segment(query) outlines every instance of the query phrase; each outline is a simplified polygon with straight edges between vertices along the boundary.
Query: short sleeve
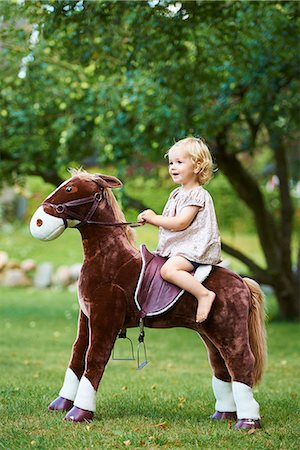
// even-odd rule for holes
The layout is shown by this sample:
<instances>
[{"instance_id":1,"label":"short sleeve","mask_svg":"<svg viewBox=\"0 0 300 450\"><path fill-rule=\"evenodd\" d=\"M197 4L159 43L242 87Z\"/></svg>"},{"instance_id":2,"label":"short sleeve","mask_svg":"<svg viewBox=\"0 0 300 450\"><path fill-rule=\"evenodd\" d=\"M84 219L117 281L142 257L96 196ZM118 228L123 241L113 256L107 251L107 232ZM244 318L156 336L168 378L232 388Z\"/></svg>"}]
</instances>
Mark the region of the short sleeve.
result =
<instances>
[{"instance_id":1,"label":"short sleeve","mask_svg":"<svg viewBox=\"0 0 300 450\"><path fill-rule=\"evenodd\" d=\"M198 187L194 189L193 189L186 194L182 199L181 209L188 206L198 206L202 208L204 207L205 203L205 191L202 187Z\"/></svg>"}]
</instances>

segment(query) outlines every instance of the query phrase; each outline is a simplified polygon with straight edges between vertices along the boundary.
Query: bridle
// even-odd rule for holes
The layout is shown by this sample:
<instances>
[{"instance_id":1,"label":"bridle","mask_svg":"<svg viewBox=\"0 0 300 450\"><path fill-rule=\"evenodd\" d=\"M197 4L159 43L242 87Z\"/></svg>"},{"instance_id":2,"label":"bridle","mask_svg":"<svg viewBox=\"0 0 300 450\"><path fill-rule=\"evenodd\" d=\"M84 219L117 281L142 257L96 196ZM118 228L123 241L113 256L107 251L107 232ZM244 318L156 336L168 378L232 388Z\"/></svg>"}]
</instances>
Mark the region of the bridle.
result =
<instances>
[{"instance_id":1,"label":"bridle","mask_svg":"<svg viewBox=\"0 0 300 450\"><path fill-rule=\"evenodd\" d=\"M103 187L100 192L97 192L91 196L84 198L73 200L63 203L57 205L53 203L45 201L43 202L42 206L48 206L54 209L57 215L61 215L63 214L67 216L72 219L78 220L81 222L75 226L79 228L86 224L93 224L101 226L118 227L126 226L137 227L143 224L139 222L115 222L111 223L107 222L103 222L91 220L94 214L97 209L100 202L103 198ZM91 203L90 209L85 217L83 217L71 210L69 208L87 204ZM64 223L66 229L68 225L66 217L61 217Z\"/></svg>"}]
</instances>

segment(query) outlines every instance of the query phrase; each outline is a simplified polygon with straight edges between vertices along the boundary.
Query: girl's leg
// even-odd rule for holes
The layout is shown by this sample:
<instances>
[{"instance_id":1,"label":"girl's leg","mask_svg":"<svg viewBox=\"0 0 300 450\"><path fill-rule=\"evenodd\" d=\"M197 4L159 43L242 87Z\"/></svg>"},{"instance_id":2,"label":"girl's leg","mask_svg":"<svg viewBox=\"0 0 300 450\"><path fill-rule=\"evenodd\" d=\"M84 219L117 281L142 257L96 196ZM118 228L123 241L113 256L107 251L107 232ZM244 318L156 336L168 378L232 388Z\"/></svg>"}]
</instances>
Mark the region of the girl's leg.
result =
<instances>
[{"instance_id":1,"label":"girl's leg","mask_svg":"<svg viewBox=\"0 0 300 450\"><path fill-rule=\"evenodd\" d=\"M161 269L161 274L162 278L169 282L174 284L190 293L196 297L198 301L198 305L196 317L196 321L200 323L206 320L211 308L213 302L215 298L215 293L207 289L189 273L194 269L192 265L186 258L179 256L175 256L168 259Z\"/></svg>"}]
</instances>

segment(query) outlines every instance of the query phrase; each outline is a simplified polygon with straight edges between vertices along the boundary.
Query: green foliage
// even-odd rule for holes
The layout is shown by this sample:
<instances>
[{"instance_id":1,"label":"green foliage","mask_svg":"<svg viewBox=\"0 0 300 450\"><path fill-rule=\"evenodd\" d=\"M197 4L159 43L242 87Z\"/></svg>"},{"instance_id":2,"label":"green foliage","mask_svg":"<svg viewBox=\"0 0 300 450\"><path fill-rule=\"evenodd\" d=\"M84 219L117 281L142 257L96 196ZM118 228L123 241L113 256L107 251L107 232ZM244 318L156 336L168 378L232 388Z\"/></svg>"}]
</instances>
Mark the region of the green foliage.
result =
<instances>
[{"instance_id":1,"label":"green foliage","mask_svg":"<svg viewBox=\"0 0 300 450\"><path fill-rule=\"evenodd\" d=\"M291 152L295 146L292 141L297 125L298 78L296 53L299 48L297 21L297 5L292 2L186 2L174 13L169 8L169 2L161 1L154 7L146 2L81 2L52 0L9 4L5 2L0 4L4 31L2 41L3 56L6 62L3 68L3 87L1 91L2 175L36 173L54 181L71 161L81 162L92 157L100 163L112 162L116 165L142 164L146 160L161 160L161 155L174 140L188 134L203 134L211 144L224 125L231 125L231 148L240 151L253 151L257 133L263 130L261 124L271 122L278 132L286 138Z\"/></svg>"},{"instance_id":2,"label":"green foliage","mask_svg":"<svg viewBox=\"0 0 300 450\"><path fill-rule=\"evenodd\" d=\"M208 418L214 410L214 400L211 388L211 371L204 346L194 332L184 329L158 330L146 329L146 342L150 363L141 371L137 371L134 362L109 362L99 388L95 421L91 424L74 425L63 421L64 414L47 412L47 406L55 397L60 389L71 348L76 332L78 306L74 293L47 290L42 291L6 288L2 290L0 309L1 368L0 417L1 423L0 448L22 450L31 448L44 449L104 448L102 449L127 448L218 449L298 449L297 405L299 401L297 378L299 370L298 357L299 351L298 324L274 323L268 325L269 363L263 382L255 388L254 394L261 407L263 428L252 433L234 431L230 422L214 423ZM137 341L137 329L130 329L129 334L135 345Z\"/></svg>"},{"instance_id":3,"label":"green foliage","mask_svg":"<svg viewBox=\"0 0 300 450\"><path fill-rule=\"evenodd\" d=\"M148 161L160 165L164 153L175 140L190 134L205 136L217 160L217 164L238 195L250 208L267 263L267 269L256 266L251 260L247 263L257 278L272 285L276 289L284 318L298 314L296 274L292 271L291 244L292 226L295 213L291 192L299 179L298 119L299 91L299 8L297 2L200 1L175 3L165 0L153 2L111 1L38 0L34 2L0 2L2 73L0 108L1 150L0 180L7 181L32 174L58 185L69 165L113 165L119 175L142 170L148 176ZM252 228L253 221L246 209L237 202L235 211L225 202L218 207L226 221L233 220L233 231ZM270 196L263 187L272 175L278 175L279 185ZM222 180L220 184L226 192L228 185ZM247 261L243 254L238 254L241 260ZM236 248L226 251L237 254ZM245 224L236 219L239 214Z\"/></svg>"}]
</instances>

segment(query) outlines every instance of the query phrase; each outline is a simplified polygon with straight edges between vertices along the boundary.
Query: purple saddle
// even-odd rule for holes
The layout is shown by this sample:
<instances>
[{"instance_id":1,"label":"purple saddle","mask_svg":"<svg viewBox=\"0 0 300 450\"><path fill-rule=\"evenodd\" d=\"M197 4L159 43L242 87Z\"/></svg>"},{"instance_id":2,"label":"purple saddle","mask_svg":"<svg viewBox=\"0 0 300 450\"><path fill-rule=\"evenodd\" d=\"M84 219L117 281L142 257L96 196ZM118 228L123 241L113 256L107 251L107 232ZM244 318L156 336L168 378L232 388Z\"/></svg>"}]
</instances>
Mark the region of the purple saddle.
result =
<instances>
[{"instance_id":1,"label":"purple saddle","mask_svg":"<svg viewBox=\"0 0 300 450\"><path fill-rule=\"evenodd\" d=\"M148 251L144 244L140 248L142 259L142 267L135 293L135 302L138 309L140 318L143 318L147 316L155 316L165 312L174 305L184 292L182 289L164 280L163 279L160 274L160 270L167 258L156 255Z\"/></svg>"}]
</instances>

